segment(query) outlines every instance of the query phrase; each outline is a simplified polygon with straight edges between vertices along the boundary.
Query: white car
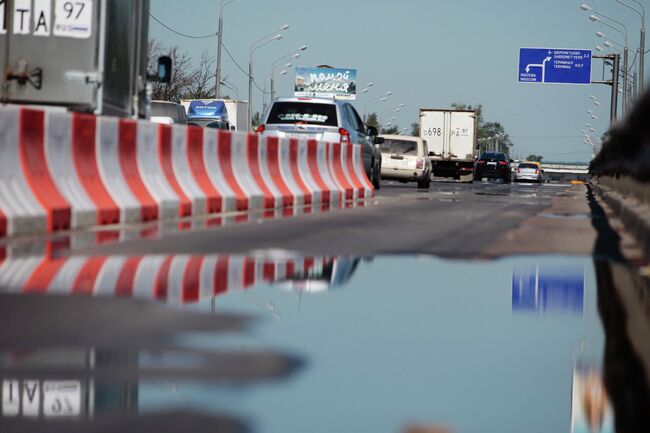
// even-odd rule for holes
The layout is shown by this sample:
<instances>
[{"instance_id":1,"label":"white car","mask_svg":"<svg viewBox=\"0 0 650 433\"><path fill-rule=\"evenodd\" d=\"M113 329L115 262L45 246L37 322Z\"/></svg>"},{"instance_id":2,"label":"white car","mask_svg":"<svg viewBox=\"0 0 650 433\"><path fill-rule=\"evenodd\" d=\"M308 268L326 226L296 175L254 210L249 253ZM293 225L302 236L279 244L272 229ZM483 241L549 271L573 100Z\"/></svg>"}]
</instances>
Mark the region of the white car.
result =
<instances>
[{"instance_id":1,"label":"white car","mask_svg":"<svg viewBox=\"0 0 650 433\"><path fill-rule=\"evenodd\" d=\"M514 178L515 182L521 182L526 181L530 182L543 183L543 171L537 163L524 162L519 164L516 169L514 174Z\"/></svg>"},{"instance_id":2,"label":"white car","mask_svg":"<svg viewBox=\"0 0 650 433\"><path fill-rule=\"evenodd\" d=\"M363 146L363 159L364 169L368 178L376 189L381 188L381 156L373 144L376 139L377 132L376 128L366 126L361 119L356 110L348 101L314 98L278 98L272 102L261 125L256 129L256 133L282 138L301 138L332 142L346 142Z\"/></svg>"},{"instance_id":3,"label":"white car","mask_svg":"<svg viewBox=\"0 0 650 433\"><path fill-rule=\"evenodd\" d=\"M431 166L431 162L428 156L428 151L426 142L418 137L395 135L380 135L377 140L378 146L382 156L382 161L381 170L382 178L396 180L402 182L417 182L418 188L428 189L430 185Z\"/></svg>"}]
</instances>

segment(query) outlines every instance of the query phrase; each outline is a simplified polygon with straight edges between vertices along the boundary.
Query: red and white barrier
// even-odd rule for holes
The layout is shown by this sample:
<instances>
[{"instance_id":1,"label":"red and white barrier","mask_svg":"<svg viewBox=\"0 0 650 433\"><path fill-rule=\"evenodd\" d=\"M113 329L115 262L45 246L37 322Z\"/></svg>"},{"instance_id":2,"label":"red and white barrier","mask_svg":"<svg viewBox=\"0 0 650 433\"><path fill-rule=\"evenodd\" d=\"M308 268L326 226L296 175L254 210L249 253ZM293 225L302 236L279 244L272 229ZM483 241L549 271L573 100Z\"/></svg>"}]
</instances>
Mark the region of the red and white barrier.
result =
<instances>
[{"instance_id":1,"label":"red and white barrier","mask_svg":"<svg viewBox=\"0 0 650 433\"><path fill-rule=\"evenodd\" d=\"M102 297L127 297L162 301L176 305L200 302L230 291L246 289L261 284L315 278L329 280L331 275L323 273L328 264L332 264L335 259L322 257L252 257L221 255L201 256L179 255L175 256L153 255L149 256L99 256L91 257L75 256L67 258L25 257L8 259L0 263L0 291L10 293L36 293L56 295L86 295Z\"/></svg>"},{"instance_id":2,"label":"red and white barrier","mask_svg":"<svg viewBox=\"0 0 650 433\"><path fill-rule=\"evenodd\" d=\"M219 214L238 211L267 211L277 215L301 213L304 207L318 209L333 205L342 206L343 202L371 197L373 189L363 170L361 147L357 145L276 138L183 126L154 125L148 122L63 112L11 107L0 109L0 237L49 232L128 222L176 219L180 217Z\"/></svg>"}]
</instances>

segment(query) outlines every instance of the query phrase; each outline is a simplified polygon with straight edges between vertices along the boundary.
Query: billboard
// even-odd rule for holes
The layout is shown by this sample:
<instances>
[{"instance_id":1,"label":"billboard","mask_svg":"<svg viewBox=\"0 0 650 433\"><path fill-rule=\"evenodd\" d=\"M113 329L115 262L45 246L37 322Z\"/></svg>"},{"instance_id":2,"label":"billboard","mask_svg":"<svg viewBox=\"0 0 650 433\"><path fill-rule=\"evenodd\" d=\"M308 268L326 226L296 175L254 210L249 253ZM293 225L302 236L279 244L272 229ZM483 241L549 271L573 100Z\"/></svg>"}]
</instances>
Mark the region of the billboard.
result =
<instances>
[{"instance_id":1,"label":"billboard","mask_svg":"<svg viewBox=\"0 0 650 433\"><path fill-rule=\"evenodd\" d=\"M311 97L350 100L356 100L357 69L328 68L316 67L307 68L301 67L296 69L295 94L296 97Z\"/></svg>"}]
</instances>

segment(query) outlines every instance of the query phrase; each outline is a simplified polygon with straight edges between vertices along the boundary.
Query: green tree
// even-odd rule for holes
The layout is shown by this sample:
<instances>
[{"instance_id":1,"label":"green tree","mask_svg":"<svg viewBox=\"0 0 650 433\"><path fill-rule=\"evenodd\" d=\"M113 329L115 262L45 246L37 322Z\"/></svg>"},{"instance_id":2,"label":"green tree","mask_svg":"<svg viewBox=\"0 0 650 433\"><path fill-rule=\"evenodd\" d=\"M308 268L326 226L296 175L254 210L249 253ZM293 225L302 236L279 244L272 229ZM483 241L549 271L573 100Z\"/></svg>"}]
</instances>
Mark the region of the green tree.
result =
<instances>
[{"instance_id":1,"label":"green tree","mask_svg":"<svg viewBox=\"0 0 650 433\"><path fill-rule=\"evenodd\" d=\"M367 126L379 127L379 121L378 116L376 112L374 112L367 115L366 122L365 122Z\"/></svg>"},{"instance_id":2,"label":"green tree","mask_svg":"<svg viewBox=\"0 0 650 433\"><path fill-rule=\"evenodd\" d=\"M420 127L419 122L415 122L411 123L411 134L412 136L419 137L420 135Z\"/></svg>"},{"instance_id":3,"label":"green tree","mask_svg":"<svg viewBox=\"0 0 650 433\"><path fill-rule=\"evenodd\" d=\"M461 103L452 103L451 108L459 110L474 110L477 114L477 141L479 148L479 153L488 150L494 150L508 154L514 145L509 136L506 132L504 126L498 122L485 122L482 111L484 107L480 104L474 106Z\"/></svg>"},{"instance_id":4,"label":"green tree","mask_svg":"<svg viewBox=\"0 0 650 433\"><path fill-rule=\"evenodd\" d=\"M543 157L544 156L540 155L531 154L525 159L529 161L537 162L541 163L543 159Z\"/></svg>"},{"instance_id":5,"label":"green tree","mask_svg":"<svg viewBox=\"0 0 650 433\"><path fill-rule=\"evenodd\" d=\"M261 123L261 116L260 112L255 112L251 120L252 126L254 128L258 127Z\"/></svg>"},{"instance_id":6,"label":"green tree","mask_svg":"<svg viewBox=\"0 0 650 433\"><path fill-rule=\"evenodd\" d=\"M391 127L382 129L381 134L386 135L394 135L398 133L399 131L399 127L396 125L392 125Z\"/></svg>"}]
</instances>

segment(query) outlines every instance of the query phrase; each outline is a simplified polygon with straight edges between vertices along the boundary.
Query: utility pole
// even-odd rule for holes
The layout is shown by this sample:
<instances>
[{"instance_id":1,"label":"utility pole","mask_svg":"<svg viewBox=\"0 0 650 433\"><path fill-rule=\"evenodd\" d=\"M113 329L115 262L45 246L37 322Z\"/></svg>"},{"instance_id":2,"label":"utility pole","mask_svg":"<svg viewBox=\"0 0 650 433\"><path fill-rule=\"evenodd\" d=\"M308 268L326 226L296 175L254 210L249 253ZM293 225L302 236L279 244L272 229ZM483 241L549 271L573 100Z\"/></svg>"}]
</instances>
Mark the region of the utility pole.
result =
<instances>
[{"instance_id":1,"label":"utility pole","mask_svg":"<svg viewBox=\"0 0 650 433\"><path fill-rule=\"evenodd\" d=\"M222 73L221 69L221 63L223 39L223 13L225 6L237 0L221 0L220 4L218 24L217 43L216 75L215 92L215 97L219 100L221 97L221 77Z\"/></svg>"},{"instance_id":2,"label":"utility pole","mask_svg":"<svg viewBox=\"0 0 650 433\"><path fill-rule=\"evenodd\" d=\"M645 43L645 34L646 30L644 25L641 30L640 50L639 59L640 63L639 68L639 83L638 87L639 89L639 93L642 94L644 90L644 65Z\"/></svg>"},{"instance_id":3,"label":"utility pole","mask_svg":"<svg viewBox=\"0 0 650 433\"><path fill-rule=\"evenodd\" d=\"M221 56L222 46L223 24L223 0L220 13L219 18L218 34L217 37L218 40L216 72L216 77L215 96L218 100L221 96L220 90L221 84Z\"/></svg>"}]
</instances>

